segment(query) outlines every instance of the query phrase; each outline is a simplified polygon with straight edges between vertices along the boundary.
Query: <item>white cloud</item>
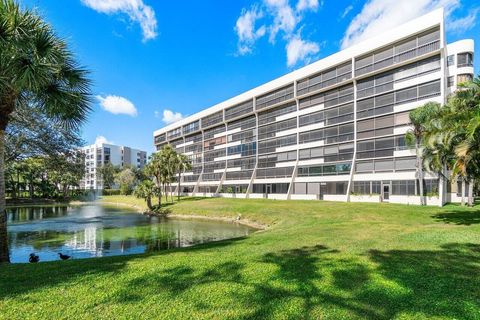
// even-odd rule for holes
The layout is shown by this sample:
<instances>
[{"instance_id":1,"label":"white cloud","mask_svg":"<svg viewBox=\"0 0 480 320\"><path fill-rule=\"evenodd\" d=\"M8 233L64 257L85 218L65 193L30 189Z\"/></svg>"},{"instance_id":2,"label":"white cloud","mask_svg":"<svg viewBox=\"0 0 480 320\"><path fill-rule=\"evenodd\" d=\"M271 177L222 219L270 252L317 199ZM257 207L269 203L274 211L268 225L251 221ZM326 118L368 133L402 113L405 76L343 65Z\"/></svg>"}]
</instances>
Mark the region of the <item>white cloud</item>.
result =
<instances>
[{"instance_id":1,"label":"white cloud","mask_svg":"<svg viewBox=\"0 0 480 320\"><path fill-rule=\"evenodd\" d=\"M138 114L137 110L133 103L127 99L123 97L112 95L110 95L103 97L99 95L95 98L97 98L101 106L104 110L116 115L119 114L125 114L134 117Z\"/></svg>"},{"instance_id":2,"label":"white cloud","mask_svg":"<svg viewBox=\"0 0 480 320\"><path fill-rule=\"evenodd\" d=\"M447 20L447 28L449 25L460 29L471 26L475 17L468 17L457 19L452 17L453 11L460 7L460 0L412 0L408 1L390 0L369 0L363 7L361 11L352 21L348 27L342 40L342 49L350 46L368 38L378 35L387 30L395 27L418 17L440 7L444 7Z\"/></svg>"},{"instance_id":3,"label":"white cloud","mask_svg":"<svg viewBox=\"0 0 480 320\"><path fill-rule=\"evenodd\" d=\"M263 12L259 10L257 5L254 5L248 10L244 8L241 14L236 23L235 30L239 39L238 44L238 54L243 55L252 52L252 48L256 40L264 36L266 32L265 26L262 26L255 31L255 25L257 20L263 17Z\"/></svg>"},{"instance_id":4,"label":"white cloud","mask_svg":"<svg viewBox=\"0 0 480 320\"><path fill-rule=\"evenodd\" d=\"M184 117L181 113L172 111L173 110L165 109L163 112L162 120L165 124L169 124L182 120ZM160 114L158 111L155 111L155 116L159 118Z\"/></svg>"},{"instance_id":5,"label":"white cloud","mask_svg":"<svg viewBox=\"0 0 480 320\"><path fill-rule=\"evenodd\" d=\"M479 10L478 8L471 10L469 14L465 17L454 20L451 20L447 21L446 27L447 31L459 33L470 29L474 27L476 23L476 20Z\"/></svg>"},{"instance_id":6,"label":"white cloud","mask_svg":"<svg viewBox=\"0 0 480 320\"><path fill-rule=\"evenodd\" d=\"M288 0L261 0L261 2L256 3L248 10L244 8L236 22L235 31L238 37L237 52L238 55L245 55L251 53L256 41L268 34L268 39L271 44L275 44L278 36L286 43L287 64L290 68L301 61L305 61L310 59L312 55L318 53L319 45L310 41L306 41L301 39L302 22L304 18L304 13L308 11L316 11L324 2L317 0L298 0L296 6L292 7Z\"/></svg>"},{"instance_id":7,"label":"white cloud","mask_svg":"<svg viewBox=\"0 0 480 320\"><path fill-rule=\"evenodd\" d=\"M113 14L122 13L128 15L131 21L139 23L143 34L143 41L147 41L157 37L157 22L154 10L149 6L144 4L143 0L81 0L83 4L98 12L108 14Z\"/></svg>"},{"instance_id":8,"label":"white cloud","mask_svg":"<svg viewBox=\"0 0 480 320\"><path fill-rule=\"evenodd\" d=\"M113 142L106 139L108 138L105 137L100 135L96 137L95 144L113 144Z\"/></svg>"},{"instance_id":9,"label":"white cloud","mask_svg":"<svg viewBox=\"0 0 480 320\"><path fill-rule=\"evenodd\" d=\"M341 16L342 19L344 19L350 12L353 8L353 5L350 5L346 7L343 12Z\"/></svg>"},{"instance_id":10,"label":"white cloud","mask_svg":"<svg viewBox=\"0 0 480 320\"><path fill-rule=\"evenodd\" d=\"M289 41L286 47L287 53L287 65L292 66L296 65L300 60L305 61L308 63L314 55L318 53L320 49L318 44L313 42L307 41L302 40L298 35Z\"/></svg>"},{"instance_id":11,"label":"white cloud","mask_svg":"<svg viewBox=\"0 0 480 320\"><path fill-rule=\"evenodd\" d=\"M317 10L319 6L319 4L318 0L299 0L296 7L297 11L303 11L309 9L313 10Z\"/></svg>"}]
</instances>

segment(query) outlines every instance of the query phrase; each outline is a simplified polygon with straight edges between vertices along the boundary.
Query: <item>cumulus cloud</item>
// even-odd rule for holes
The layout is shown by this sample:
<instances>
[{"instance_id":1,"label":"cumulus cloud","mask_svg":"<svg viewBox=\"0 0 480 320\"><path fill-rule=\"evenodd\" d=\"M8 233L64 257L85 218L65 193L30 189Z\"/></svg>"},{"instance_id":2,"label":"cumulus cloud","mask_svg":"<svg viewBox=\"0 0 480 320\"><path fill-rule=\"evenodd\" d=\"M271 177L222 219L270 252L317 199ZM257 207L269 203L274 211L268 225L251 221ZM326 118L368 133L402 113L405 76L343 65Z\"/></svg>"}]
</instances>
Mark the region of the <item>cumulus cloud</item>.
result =
<instances>
[{"instance_id":1,"label":"cumulus cloud","mask_svg":"<svg viewBox=\"0 0 480 320\"><path fill-rule=\"evenodd\" d=\"M132 22L138 23L142 29L143 41L147 41L157 37L157 22L154 11L151 6L146 5L142 0L81 0L83 4L98 12L108 14L126 14Z\"/></svg>"},{"instance_id":2,"label":"cumulus cloud","mask_svg":"<svg viewBox=\"0 0 480 320\"><path fill-rule=\"evenodd\" d=\"M96 137L95 144L113 144L113 142L106 139L108 138L105 137L100 135Z\"/></svg>"},{"instance_id":3,"label":"cumulus cloud","mask_svg":"<svg viewBox=\"0 0 480 320\"><path fill-rule=\"evenodd\" d=\"M99 102L101 107L106 111L116 115L121 114L128 115L134 117L138 114L137 110L135 106L132 102L125 98L120 96L110 95L104 97L99 95L95 98L97 98Z\"/></svg>"},{"instance_id":4,"label":"cumulus cloud","mask_svg":"<svg viewBox=\"0 0 480 320\"><path fill-rule=\"evenodd\" d=\"M287 66L294 66L297 62L302 60L308 63L313 56L318 53L320 49L318 44L313 42L302 40L298 35L289 41L286 47L287 53Z\"/></svg>"},{"instance_id":5,"label":"cumulus cloud","mask_svg":"<svg viewBox=\"0 0 480 320\"><path fill-rule=\"evenodd\" d=\"M238 44L237 55L244 55L252 53L255 43L261 38L268 34L268 39L271 44L275 44L278 38L286 42L287 64L290 68L301 61L310 60L311 56L319 52L319 45L313 42L301 39L302 22L307 11L316 11L323 3L318 0L298 0L295 6L291 6L288 0L261 0L248 9L244 8L236 22L235 31L238 38Z\"/></svg>"},{"instance_id":6,"label":"cumulus cloud","mask_svg":"<svg viewBox=\"0 0 480 320\"><path fill-rule=\"evenodd\" d=\"M252 52L252 48L256 40L264 36L266 32L265 26L262 26L255 30L255 25L258 20L263 17L263 12L259 9L257 5L253 5L250 9L243 9L241 14L236 23L235 30L237 34L239 39L238 44L238 54L243 55Z\"/></svg>"},{"instance_id":7,"label":"cumulus cloud","mask_svg":"<svg viewBox=\"0 0 480 320\"><path fill-rule=\"evenodd\" d=\"M154 112L155 117L159 118L163 119L162 120L165 124L169 124L182 120L184 117L181 113L172 111L173 110L165 109L164 109L162 113L161 113L157 111Z\"/></svg>"},{"instance_id":8,"label":"cumulus cloud","mask_svg":"<svg viewBox=\"0 0 480 320\"><path fill-rule=\"evenodd\" d=\"M437 8L444 7L447 20L447 32L449 25L459 29L464 28L471 27L475 20L476 14L472 17L459 18L453 18L452 14L456 9L460 7L460 0L415 0L409 1L387 0L369 0L363 7L360 13L352 20L345 33L341 43L342 49L379 34L427 13Z\"/></svg>"},{"instance_id":9,"label":"cumulus cloud","mask_svg":"<svg viewBox=\"0 0 480 320\"><path fill-rule=\"evenodd\" d=\"M319 4L318 0L299 0L296 7L297 11L302 11L310 9L313 10L317 10L319 6Z\"/></svg>"}]
</instances>

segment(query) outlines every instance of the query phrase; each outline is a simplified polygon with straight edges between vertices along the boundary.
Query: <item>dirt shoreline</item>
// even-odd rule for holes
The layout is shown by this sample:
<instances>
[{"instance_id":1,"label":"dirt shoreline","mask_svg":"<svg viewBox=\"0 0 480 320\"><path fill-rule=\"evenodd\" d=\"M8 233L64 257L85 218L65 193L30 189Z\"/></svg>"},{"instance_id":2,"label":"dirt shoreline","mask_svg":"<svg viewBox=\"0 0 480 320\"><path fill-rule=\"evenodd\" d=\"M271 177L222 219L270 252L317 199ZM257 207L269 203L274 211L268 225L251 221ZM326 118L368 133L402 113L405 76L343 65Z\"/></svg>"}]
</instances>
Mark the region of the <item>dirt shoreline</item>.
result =
<instances>
[{"instance_id":1,"label":"dirt shoreline","mask_svg":"<svg viewBox=\"0 0 480 320\"><path fill-rule=\"evenodd\" d=\"M230 218L225 217L211 216L193 215L187 214L168 214L167 217L171 218L188 220L189 219L201 220L214 221L218 221L230 223L236 223L260 230L264 230L268 229L268 225L266 225L256 222L248 220L244 220L240 219L238 220ZM101 204L110 205L121 207L126 207L134 209L137 213L144 214L145 212L144 208L135 205L118 202L109 202L105 201L95 202L88 202L74 201L69 204L74 205Z\"/></svg>"}]
</instances>

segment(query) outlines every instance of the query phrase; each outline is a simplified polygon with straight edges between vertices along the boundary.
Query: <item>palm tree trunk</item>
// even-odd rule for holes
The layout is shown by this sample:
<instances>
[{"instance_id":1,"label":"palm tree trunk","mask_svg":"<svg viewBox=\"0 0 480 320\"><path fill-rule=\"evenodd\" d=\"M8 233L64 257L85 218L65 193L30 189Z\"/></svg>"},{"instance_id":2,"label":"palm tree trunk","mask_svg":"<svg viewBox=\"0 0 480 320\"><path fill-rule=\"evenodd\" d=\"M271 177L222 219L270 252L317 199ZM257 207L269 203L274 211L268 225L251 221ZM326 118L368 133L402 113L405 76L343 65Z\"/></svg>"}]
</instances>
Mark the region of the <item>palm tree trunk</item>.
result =
<instances>
[{"instance_id":1,"label":"palm tree trunk","mask_svg":"<svg viewBox=\"0 0 480 320\"><path fill-rule=\"evenodd\" d=\"M417 166L417 176L419 183L419 187L420 199L421 205L425 205L424 191L423 184L423 170L420 156L419 152L420 146L420 140L421 139L417 138L416 147L417 160L416 158Z\"/></svg>"},{"instance_id":2,"label":"palm tree trunk","mask_svg":"<svg viewBox=\"0 0 480 320\"><path fill-rule=\"evenodd\" d=\"M462 182L461 187L462 185L461 201L461 205L464 206L465 206L466 187L465 178L462 178Z\"/></svg>"},{"instance_id":3,"label":"palm tree trunk","mask_svg":"<svg viewBox=\"0 0 480 320\"><path fill-rule=\"evenodd\" d=\"M471 207L473 206L474 199L473 194L474 181L472 179L470 182L469 180L468 197L468 206Z\"/></svg>"},{"instance_id":4,"label":"palm tree trunk","mask_svg":"<svg viewBox=\"0 0 480 320\"><path fill-rule=\"evenodd\" d=\"M4 161L5 153L5 128L0 128L0 263L10 263L9 256L8 242L7 225L6 205L5 192L5 165Z\"/></svg>"},{"instance_id":5,"label":"palm tree trunk","mask_svg":"<svg viewBox=\"0 0 480 320\"><path fill-rule=\"evenodd\" d=\"M178 181L177 194L177 199L179 203L180 200L180 190L181 184L180 186L181 173L179 169L178 175L178 179L177 183Z\"/></svg>"},{"instance_id":6,"label":"palm tree trunk","mask_svg":"<svg viewBox=\"0 0 480 320\"><path fill-rule=\"evenodd\" d=\"M149 195L146 200L148 209L151 211L152 209L152 205L151 198Z\"/></svg>"}]
</instances>

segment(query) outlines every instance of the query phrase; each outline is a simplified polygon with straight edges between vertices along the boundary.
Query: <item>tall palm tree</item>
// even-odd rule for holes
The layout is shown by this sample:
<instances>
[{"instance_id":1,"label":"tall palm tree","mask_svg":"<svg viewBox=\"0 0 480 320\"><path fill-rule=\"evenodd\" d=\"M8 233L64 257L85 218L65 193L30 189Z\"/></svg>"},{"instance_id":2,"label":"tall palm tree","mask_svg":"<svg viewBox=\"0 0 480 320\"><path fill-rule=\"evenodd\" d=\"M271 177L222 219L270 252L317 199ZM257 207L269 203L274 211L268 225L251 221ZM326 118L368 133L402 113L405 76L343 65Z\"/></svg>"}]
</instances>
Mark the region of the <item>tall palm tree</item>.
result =
<instances>
[{"instance_id":1,"label":"tall palm tree","mask_svg":"<svg viewBox=\"0 0 480 320\"><path fill-rule=\"evenodd\" d=\"M4 168L5 144L5 132L14 111L19 105L40 107L47 115L62 122L67 128L76 129L86 118L90 110L91 94L87 71L78 65L64 40L59 38L48 24L34 11L22 8L13 0L0 0L0 262L9 262L6 213Z\"/></svg>"},{"instance_id":2,"label":"tall palm tree","mask_svg":"<svg viewBox=\"0 0 480 320\"><path fill-rule=\"evenodd\" d=\"M177 197L178 201L180 201L180 197L181 179L181 174L186 171L191 170L192 166L190 160L186 155L182 154L177 154L177 175L178 173L177 181L178 185L177 190Z\"/></svg>"},{"instance_id":3,"label":"tall palm tree","mask_svg":"<svg viewBox=\"0 0 480 320\"><path fill-rule=\"evenodd\" d=\"M411 111L409 115L410 121L413 128L408 131L406 135L406 142L411 147L415 147L416 153L416 177L418 182L421 204L425 205L423 171L423 164L421 152L421 148L425 133L430 122L440 110L440 106L438 103L430 102L418 108Z\"/></svg>"},{"instance_id":4,"label":"tall palm tree","mask_svg":"<svg viewBox=\"0 0 480 320\"><path fill-rule=\"evenodd\" d=\"M151 155L148 163L145 168L145 172L147 176L153 177L155 183L157 187L158 205L160 209L162 202L162 198L163 168L163 164L161 155L160 151Z\"/></svg>"}]
</instances>

